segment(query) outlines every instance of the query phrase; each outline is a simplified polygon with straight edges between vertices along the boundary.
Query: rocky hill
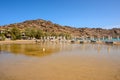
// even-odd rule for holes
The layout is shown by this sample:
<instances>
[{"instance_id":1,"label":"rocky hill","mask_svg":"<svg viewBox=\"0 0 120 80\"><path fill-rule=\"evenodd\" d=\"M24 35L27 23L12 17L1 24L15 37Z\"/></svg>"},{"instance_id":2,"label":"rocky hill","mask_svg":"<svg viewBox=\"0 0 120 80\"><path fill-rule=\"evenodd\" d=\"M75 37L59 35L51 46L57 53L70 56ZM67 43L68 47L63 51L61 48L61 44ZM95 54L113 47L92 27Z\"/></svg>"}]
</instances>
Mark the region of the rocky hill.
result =
<instances>
[{"instance_id":1,"label":"rocky hill","mask_svg":"<svg viewBox=\"0 0 120 80\"><path fill-rule=\"evenodd\" d=\"M21 23L17 23L3 26L1 26L0 25L1 29L6 29L14 27L18 27L20 30L24 30L26 28L32 28L39 29L45 32L49 32L60 33L66 33L72 35L70 36L75 36L79 37L84 36L89 37L93 36L96 37L100 37L107 36L105 37L110 36L114 36L112 37L120 36L120 28L107 29L97 28L75 28L68 26L62 26L58 24L52 23L51 21L41 20L43 19L38 19L36 20L31 20L25 21Z\"/></svg>"}]
</instances>

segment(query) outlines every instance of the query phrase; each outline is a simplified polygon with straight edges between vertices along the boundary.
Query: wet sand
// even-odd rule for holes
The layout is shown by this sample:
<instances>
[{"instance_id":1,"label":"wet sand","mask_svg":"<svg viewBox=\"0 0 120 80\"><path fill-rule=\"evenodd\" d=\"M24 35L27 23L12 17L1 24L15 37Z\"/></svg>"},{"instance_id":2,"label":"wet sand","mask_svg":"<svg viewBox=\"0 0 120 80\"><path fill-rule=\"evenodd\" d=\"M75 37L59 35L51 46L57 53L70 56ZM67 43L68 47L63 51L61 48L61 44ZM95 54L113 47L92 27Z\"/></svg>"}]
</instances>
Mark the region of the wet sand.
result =
<instances>
[{"instance_id":1,"label":"wet sand","mask_svg":"<svg viewBox=\"0 0 120 80\"><path fill-rule=\"evenodd\" d=\"M3 41L0 41L0 44L26 44L35 43L35 40L7 40Z\"/></svg>"}]
</instances>

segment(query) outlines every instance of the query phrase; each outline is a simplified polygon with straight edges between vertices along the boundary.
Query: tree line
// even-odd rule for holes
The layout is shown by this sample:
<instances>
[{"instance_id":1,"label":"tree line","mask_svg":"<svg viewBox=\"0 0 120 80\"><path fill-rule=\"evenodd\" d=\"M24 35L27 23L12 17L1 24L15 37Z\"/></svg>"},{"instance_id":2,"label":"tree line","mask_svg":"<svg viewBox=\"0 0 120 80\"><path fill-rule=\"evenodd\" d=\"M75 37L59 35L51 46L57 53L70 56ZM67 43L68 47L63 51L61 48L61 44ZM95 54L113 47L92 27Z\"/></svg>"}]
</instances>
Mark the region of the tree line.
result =
<instances>
[{"instance_id":1,"label":"tree line","mask_svg":"<svg viewBox=\"0 0 120 80\"><path fill-rule=\"evenodd\" d=\"M67 38L65 39L70 39L71 37L71 35L67 33L62 33L48 32L42 31L41 29L31 28L20 29L16 27L11 28L2 30L0 30L0 40L6 40L4 39L8 38L12 40L16 40L27 39L33 39L33 38L37 39L41 39L42 37L53 36L57 37L60 36Z\"/></svg>"}]
</instances>

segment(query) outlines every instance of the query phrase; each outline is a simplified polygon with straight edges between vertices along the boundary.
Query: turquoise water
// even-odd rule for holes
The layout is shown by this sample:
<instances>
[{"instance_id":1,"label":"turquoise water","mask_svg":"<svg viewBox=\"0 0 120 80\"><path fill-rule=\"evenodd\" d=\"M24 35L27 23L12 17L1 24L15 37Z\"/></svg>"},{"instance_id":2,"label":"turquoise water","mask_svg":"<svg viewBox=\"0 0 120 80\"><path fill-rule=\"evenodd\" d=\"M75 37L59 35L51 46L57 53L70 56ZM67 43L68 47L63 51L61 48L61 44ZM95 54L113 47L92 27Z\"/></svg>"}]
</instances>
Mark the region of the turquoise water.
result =
<instances>
[{"instance_id":1,"label":"turquoise water","mask_svg":"<svg viewBox=\"0 0 120 80\"><path fill-rule=\"evenodd\" d=\"M114 38L110 39L106 38L102 39L104 38L96 38L92 39L88 38L84 40L92 40L98 41L96 40L107 41L120 41L120 38ZM82 40L84 39L75 39L78 40Z\"/></svg>"},{"instance_id":2,"label":"turquoise water","mask_svg":"<svg viewBox=\"0 0 120 80\"><path fill-rule=\"evenodd\" d=\"M107 38L103 40L104 39L100 39L100 40L105 41L120 41L120 37L118 40L118 38L114 38L110 39Z\"/></svg>"}]
</instances>

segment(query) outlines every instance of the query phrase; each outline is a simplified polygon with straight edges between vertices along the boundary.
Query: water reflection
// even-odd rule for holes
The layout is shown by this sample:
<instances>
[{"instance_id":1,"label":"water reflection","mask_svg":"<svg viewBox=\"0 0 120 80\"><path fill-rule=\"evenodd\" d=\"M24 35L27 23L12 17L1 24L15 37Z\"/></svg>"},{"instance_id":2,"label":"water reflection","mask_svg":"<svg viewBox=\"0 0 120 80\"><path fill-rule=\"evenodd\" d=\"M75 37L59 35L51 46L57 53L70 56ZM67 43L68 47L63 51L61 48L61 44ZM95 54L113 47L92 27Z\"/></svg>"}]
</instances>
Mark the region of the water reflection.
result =
<instances>
[{"instance_id":1,"label":"water reflection","mask_svg":"<svg viewBox=\"0 0 120 80\"><path fill-rule=\"evenodd\" d=\"M106 53L112 53L112 51L116 51L117 52L119 51L120 47L119 45L113 45L115 46L111 45L95 44L75 44L59 43L60 44L56 43L41 43L37 44L12 44L0 45L0 51L5 51L10 52L17 55L17 54L21 54L29 56L38 56L40 57L45 56L55 53L62 51L60 52L69 51L78 50L82 51L86 52L84 51L91 53L99 53L97 54ZM112 50L111 49L112 47Z\"/></svg>"},{"instance_id":2,"label":"water reflection","mask_svg":"<svg viewBox=\"0 0 120 80\"><path fill-rule=\"evenodd\" d=\"M52 54L53 53L59 52L60 51L59 44L52 44L54 45L49 44L45 44L41 43L42 44L13 44L1 45L0 49L1 51L5 51L10 52L17 55L18 54L23 54L29 56L39 56L40 57Z\"/></svg>"}]
</instances>

